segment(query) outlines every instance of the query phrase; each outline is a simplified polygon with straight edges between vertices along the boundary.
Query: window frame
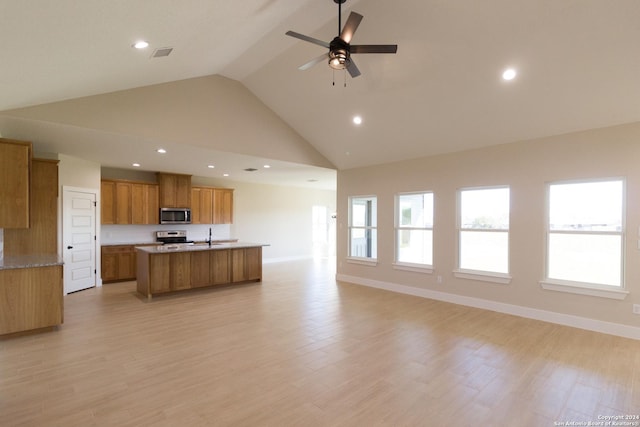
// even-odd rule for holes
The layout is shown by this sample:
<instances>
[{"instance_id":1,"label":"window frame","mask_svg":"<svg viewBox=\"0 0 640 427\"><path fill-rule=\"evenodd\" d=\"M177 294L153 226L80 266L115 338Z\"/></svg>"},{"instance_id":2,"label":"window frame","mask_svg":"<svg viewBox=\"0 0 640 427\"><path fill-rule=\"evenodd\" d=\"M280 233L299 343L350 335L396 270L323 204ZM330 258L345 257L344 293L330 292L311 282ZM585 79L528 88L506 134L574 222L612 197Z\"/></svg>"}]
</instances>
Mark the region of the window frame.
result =
<instances>
[{"instance_id":1,"label":"window frame","mask_svg":"<svg viewBox=\"0 0 640 427\"><path fill-rule=\"evenodd\" d=\"M403 192L395 194L394 215L394 261L393 265L394 269L411 271L425 273L433 273L433 232L434 226L433 226L435 211L435 195L433 191L413 191L409 192ZM431 231L431 250L432 256L431 263L418 263L403 261L399 261L399 231L406 230ZM422 195L422 196L430 194L432 199L431 227L423 227L401 226L400 198L403 196Z\"/></svg>"},{"instance_id":2,"label":"window frame","mask_svg":"<svg viewBox=\"0 0 640 427\"><path fill-rule=\"evenodd\" d=\"M626 223L626 181L624 177L607 177L605 178L592 178L552 181L546 183L544 232L545 236L544 261L544 278L539 283L543 289L548 290L620 300L625 299L629 293L626 289L625 273ZM553 185L584 184L607 182L615 182L620 181L622 187L621 204L621 222L620 231L574 230L551 230L551 189ZM561 234L601 236L620 236L620 286L562 279L558 279L549 277L550 254L551 237L554 234Z\"/></svg>"},{"instance_id":3,"label":"window frame","mask_svg":"<svg viewBox=\"0 0 640 427\"><path fill-rule=\"evenodd\" d=\"M378 199L376 195L365 195L361 196L348 196L348 224L347 228L348 238L347 256L346 258L348 262L353 263L373 266L377 265L378 237L377 233L378 229L377 222L377 203ZM365 231L365 234L371 234L371 231L375 231L375 247L376 257L369 256L365 257L355 256L351 254L352 246L352 231L355 229L360 229ZM370 220L375 220L375 225L355 226L353 224L353 204L354 200L364 200L375 201L375 213L372 214ZM369 236L369 240L373 241L373 237Z\"/></svg>"},{"instance_id":4,"label":"window frame","mask_svg":"<svg viewBox=\"0 0 640 427\"><path fill-rule=\"evenodd\" d=\"M512 279L511 272L511 255L510 251L511 245L511 186L507 184L499 185L464 187L458 189L456 195L457 206L456 211L456 230L457 234L456 239L456 253L457 257L456 262L456 268L453 272L455 277L459 278L508 285ZM493 189L507 189L509 196L509 224L507 229L484 229L462 228L462 194L466 191L491 190ZM507 273L494 271L470 269L461 267L462 256L462 233L466 231L496 233L506 233L507 237Z\"/></svg>"}]
</instances>

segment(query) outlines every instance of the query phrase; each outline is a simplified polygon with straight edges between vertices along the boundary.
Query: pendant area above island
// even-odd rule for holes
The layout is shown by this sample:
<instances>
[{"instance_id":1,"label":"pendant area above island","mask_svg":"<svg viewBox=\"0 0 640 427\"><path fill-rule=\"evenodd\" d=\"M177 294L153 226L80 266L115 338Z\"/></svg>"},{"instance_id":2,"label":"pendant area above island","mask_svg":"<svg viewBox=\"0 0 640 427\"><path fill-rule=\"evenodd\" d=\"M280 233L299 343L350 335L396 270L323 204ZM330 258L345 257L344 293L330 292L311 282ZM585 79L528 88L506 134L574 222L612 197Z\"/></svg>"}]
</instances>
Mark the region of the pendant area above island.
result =
<instances>
[{"instance_id":1,"label":"pendant area above island","mask_svg":"<svg viewBox=\"0 0 640 427\"><path fill-rule=\"evenodd\" d=\"M136 247L137 257L137 291L150 299L154 295L178 291L208 287L250 282L260 282L262 278L262 247L269 245L250 243L232 242L228 243L187 245L168 248L157 246Z\"/></svg>"}]
</instances>

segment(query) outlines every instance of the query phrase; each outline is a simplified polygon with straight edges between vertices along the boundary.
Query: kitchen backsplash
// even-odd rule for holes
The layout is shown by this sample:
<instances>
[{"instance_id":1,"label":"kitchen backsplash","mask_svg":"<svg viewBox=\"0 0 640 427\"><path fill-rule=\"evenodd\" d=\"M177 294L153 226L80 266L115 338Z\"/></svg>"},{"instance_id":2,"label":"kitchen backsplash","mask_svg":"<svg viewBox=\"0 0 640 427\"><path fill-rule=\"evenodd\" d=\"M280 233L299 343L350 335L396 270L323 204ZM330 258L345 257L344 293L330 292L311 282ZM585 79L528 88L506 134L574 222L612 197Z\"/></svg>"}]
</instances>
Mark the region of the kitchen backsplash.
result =
<instances>
[{"instance_id":1,"label":"kitchen backsplash","mask_svg":"<svg viewBox=\"0 0 640 427\"><path fill-rule=\"evenodd\" d=\"M101 225L101 245L116 244L141 243L150 243L156 241L155 232L169 230L187 230L187 240L203 241L208 239L209 231L210 227L212 231L212 238L215 240L230 239L231 226L228 224L204 225L200 224L187 224L183 225Z\"/></svg>"}]
</instances>

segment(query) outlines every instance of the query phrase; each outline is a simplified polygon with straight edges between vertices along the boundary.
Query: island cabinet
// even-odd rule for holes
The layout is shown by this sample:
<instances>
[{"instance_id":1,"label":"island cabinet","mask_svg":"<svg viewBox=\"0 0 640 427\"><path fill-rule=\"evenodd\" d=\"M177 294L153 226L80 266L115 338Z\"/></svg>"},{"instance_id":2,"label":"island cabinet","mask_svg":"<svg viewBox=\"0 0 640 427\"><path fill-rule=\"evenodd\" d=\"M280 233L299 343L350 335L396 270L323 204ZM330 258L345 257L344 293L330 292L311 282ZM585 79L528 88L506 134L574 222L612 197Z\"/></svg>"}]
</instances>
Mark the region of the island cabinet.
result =
<instances>
[{"instance_id":1,"label":"island cabinet","mask_svg":"<svg viewBox=\"0 0 640 427\"><path fill-rule=\"evenodd\" d=\"M231 250L232 255L232 282L239 282L255 280L261 278L262 274L262 262L261 249L259 246L254 248L234 249Z\"/></svg>"},{"instance_id":2,"label":"island cabinet","mask_svg":"<svg viewBox=\"0 0 640 427\"><path fill-rule=\"evenodd\" d=\"M21 228L29 228L30 224L29 197L32 147L31 142L26 142L0 138L0 229Z\"/></svg>"},{"instance_id":3,"label":"island cabinet","mask_svg":"<svg viewBox=\"0 0 640 427\"><path fill-rule=\"evenodd\" d=\"M226 245L216 245L210 248L201 247L196 249L175 250L170 252L154 249L137 248L137 291L151 299L152 295L176 291L245 282L254 282L262 280L262 247L220 248Z\"/></svg>"},{"instance_id":4,"label":"island cabinet","mask_svg":"<svg viewBox=\"0 0 640 427\"><path fill-rule=\"evenodd\" d=\"M101 224L116 224L120 225L135 224L159 224L159 189L157 184L120 180L101 180Z\"/></svg>"}]
</instances>

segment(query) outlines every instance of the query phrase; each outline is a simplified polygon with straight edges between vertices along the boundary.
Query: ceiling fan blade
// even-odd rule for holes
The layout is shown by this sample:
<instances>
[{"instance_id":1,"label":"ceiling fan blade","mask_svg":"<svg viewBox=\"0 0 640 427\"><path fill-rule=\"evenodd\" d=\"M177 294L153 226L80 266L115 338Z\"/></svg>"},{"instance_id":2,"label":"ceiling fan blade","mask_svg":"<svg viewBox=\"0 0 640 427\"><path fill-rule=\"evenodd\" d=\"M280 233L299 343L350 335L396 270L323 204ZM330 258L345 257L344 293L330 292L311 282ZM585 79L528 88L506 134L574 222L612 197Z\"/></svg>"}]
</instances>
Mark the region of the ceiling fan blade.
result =
<instances>
[{"instance_id":1,"label":"ceiling fan blade","mask_svg":"<svg viewBox=\"0 0 640 427\"><path fill-rule=\"evenodd\" d=\"M351 12L339 36L341 39L347 43L350 43L351 40L363 17L363 16L355 12Z\"/></svg>"},{"instance_id":2,"label":"ceiling fan blade","mask_svg":"<svg viewBox=\"0 0 640 427\"><path fill-rule=\"evenodd\" d=\"M397 45L351 45L350 48L350 54L375 53L384 53L395 54L397 51Z\"/></svg>"},{"instance_id":3,"label":"ceiling fan blade","mask_svg":"<svg viewBox=\"0 0 640 427\"><path fill-rule=\"evenodd\" d=\"M355 64L355 63L352 58L347 68L347 70L351 76L353 78L357 77L361 75L361 73Z\"/></svg>"},{"instance_id":4,"label":"ceiling fan blade","mask_svg":"<svg viewBox=\"0 0 640 427\"><path fill-rule=\"evenodd\" d=\"M287 30L286 35L305 41L327 48L329 48L329 43L308 36L292 31L288 31Z\"/></svg>"},{"instance_id":5,"label":"ceiling fan blade","mask_svg":"<svg viewBox=\"0 0 640 427\"><path fill-rule=\"evenodd\" d=\"M327 60L328 56L329 55L325 53L315 58L299 67L298 69L304 71L323 61L323 60Z\"/></svg>"}]
</instances>

